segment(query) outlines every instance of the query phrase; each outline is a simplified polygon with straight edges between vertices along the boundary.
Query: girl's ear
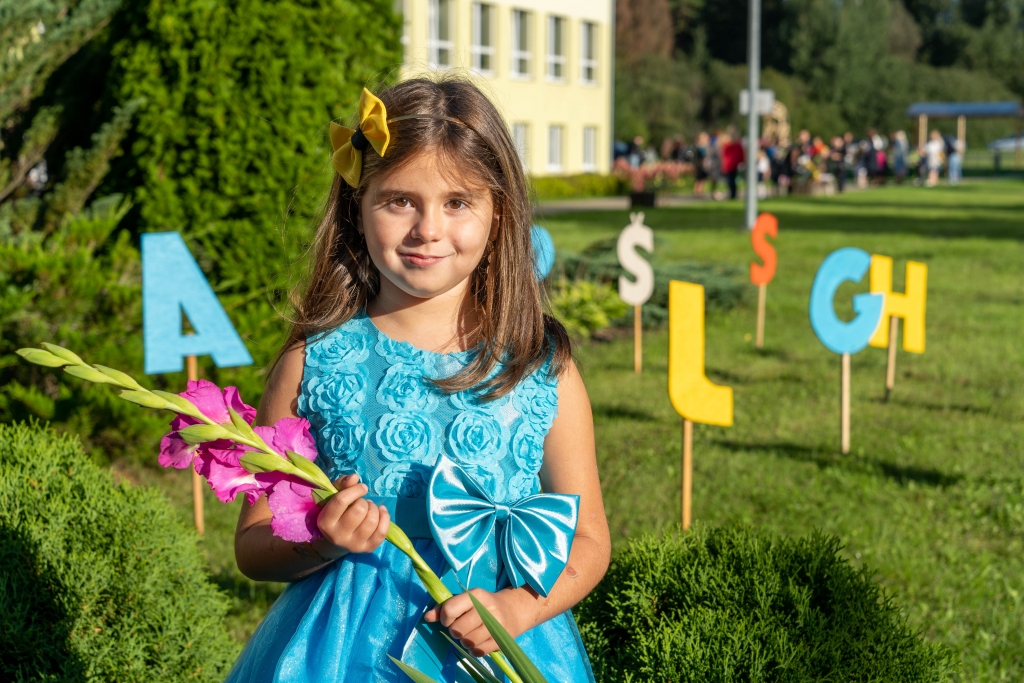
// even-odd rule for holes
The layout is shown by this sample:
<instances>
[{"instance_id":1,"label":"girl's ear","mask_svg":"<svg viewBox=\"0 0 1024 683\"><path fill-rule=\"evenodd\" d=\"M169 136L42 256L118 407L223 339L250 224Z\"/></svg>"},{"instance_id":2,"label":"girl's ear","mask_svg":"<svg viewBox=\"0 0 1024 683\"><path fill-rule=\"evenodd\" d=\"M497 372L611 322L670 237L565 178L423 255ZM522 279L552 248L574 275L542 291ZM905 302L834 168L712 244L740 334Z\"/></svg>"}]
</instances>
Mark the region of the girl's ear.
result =
<instances>
[{"instance_id":1,"label":"girl's ear","mask_svg":"<svg viewBox=\"0 0 1024 683\"><path fill-rule=\"evenodd\" d=\"M497 212L495 212L492 219L492 224L490 232L488 238L488 240L493 242L497 238L501 215Z\"/></svg>"}]
</instances>

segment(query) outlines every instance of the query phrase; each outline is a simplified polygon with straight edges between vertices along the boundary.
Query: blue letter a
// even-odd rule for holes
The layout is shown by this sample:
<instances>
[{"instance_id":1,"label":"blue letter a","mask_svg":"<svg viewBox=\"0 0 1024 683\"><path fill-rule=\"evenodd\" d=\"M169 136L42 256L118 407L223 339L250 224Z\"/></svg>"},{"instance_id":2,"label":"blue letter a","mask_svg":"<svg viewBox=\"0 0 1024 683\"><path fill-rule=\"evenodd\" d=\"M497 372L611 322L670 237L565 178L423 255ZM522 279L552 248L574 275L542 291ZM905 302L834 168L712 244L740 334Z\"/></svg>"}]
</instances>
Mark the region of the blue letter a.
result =
<instances>
[{"instance_id":1,"label":"blue letter a","mask_svg":"<svg viewBox=\"0 0 1024 683\"><path fill-rule=\"evenodd\" d=\"M182 371L184 357L210 354L218 367L250 365L253 360L194 258L177 232L143 234L141 240L143 295L143 331L146 374ZM182 333L182 315L184 311L196 333L187 336Z\"/></svg>"}]
</instances>

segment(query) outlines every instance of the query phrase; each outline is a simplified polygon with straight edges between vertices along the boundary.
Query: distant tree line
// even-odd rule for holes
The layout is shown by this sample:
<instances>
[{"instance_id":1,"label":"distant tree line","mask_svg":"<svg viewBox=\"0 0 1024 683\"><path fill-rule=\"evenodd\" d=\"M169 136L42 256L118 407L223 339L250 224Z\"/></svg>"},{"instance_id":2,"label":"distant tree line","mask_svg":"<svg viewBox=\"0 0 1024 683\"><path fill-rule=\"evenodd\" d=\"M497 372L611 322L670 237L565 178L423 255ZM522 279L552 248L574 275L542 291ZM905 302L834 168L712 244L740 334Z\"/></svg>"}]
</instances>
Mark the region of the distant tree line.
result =
<instances>
[{"instance_id":1,"label":"distant tree line","mask_svg":"<svg viewBox=\"0 0 1024 683\"><path fill-rule=\"evenodd\" d=\"M916 126L903 115L909 102L926 100L979 101L1024 99L1024 0L762 0L762 87L775 89L777 98L789 108L793 129L806 128L823 135L841 134L848 129L861 136L868 127L887 133ZM617 0L615 135L622 140L639 134L656 143L666 136L738 122L738 91L746 86L748 0ZM1014 131L1013 121L972 121L967 128L971 145Z\"/></svg>"}]
</instances>

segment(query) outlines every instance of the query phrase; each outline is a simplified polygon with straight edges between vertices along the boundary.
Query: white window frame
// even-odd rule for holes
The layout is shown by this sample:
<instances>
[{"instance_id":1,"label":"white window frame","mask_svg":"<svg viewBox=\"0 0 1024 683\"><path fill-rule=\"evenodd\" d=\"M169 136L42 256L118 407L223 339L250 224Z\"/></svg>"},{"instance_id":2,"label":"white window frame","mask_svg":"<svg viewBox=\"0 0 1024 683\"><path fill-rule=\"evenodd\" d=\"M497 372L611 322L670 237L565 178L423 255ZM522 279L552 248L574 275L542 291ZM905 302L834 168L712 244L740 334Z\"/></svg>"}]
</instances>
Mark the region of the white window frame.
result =
<instances>
[{"instance_id":1,"label":"white window frame","mask_svg":"<svg viewBox=\"0 0 1024 683\"><path fill-rule=\"evenodd\" d=\"M531 79L533 64L533 56L531 48L532 32L532 14L529 10L512 9L512 31L511 52L510 77L514 79ZM520 38L525 36L525 45L520 44ZM522 62L525 62L525 71L520 68Z\"/></svg>"},{"instance_id":2,"label":"white window frame","mask_svg":"<svg viewBox=\"0 0 1024 683\"><path fill-rule=\"evenodd\" d=\"M496 73L494 67L495 53L495 47L494 43L495 31L496 5L489 3L473 2L472 7L472 27L471 60L473 71L485 76L492 76ZM482 44L485 32L490 44ZM486 33L484 30L486 21ZM488 66L484 66L485 60Z\"/></svg>"},{"instance_id":3,"label":"white window frame","mask_svg":"<svg viewBox=\"0 0 1024 683\"><path fill-rule=\"evenodd\" d=\"M452 36L455 23L453 15L455 10L455 0L428 0L428 65L433 69L445 69L453 67L454 47ZM447 22L446 29L447 39L441 39L441 3L445 4L447 11ZM442 63L441 59L442 51L447 51L447 61Z\"/></svg>"},{"instance_id":4,"label":"white window frame","mask_svg":"<svg viewBox=\"0 0 1024 683\"><path fill-rule=\"evenodd\" d=\"M598 51L597 47L598 35L598 28L596 23L583 20L580 24L580 82L587 85L598 85Z\"/></svg>"},{"instance_id":5,"label":"white window frame","mask_svg":"<svg viewBox=\"0 0 1024 683\"><path fill-rule=\"evenodd\" d=\"M516 122L512 124L512 135L514 146L519 156L522 165L524 169L529 169L530 146L529 142L530 125L525 122Z\"/></svg>"},{"instance_id":6,"label":"white window frame","mask_svg":"<svg viewBox=\"0 0 1024 683\"><path fill-rule=\"evenodd\" d=\"M581 169L586 172L592 172L597 170L596 160L597 138L597 127L592 125L586 125L583 129L583 155Z\"/></svg>"},{"instance_id":7,"label":"white window frame","mask_svg":"<svg viewBox=\"0 0 1024 683\"><path fill-rule=\"evenodd\" d=\"M546 77L549 82L562 83L566 82L566 27L568 20L564 16L550 14L547 18L546 55ZM555 52L560 43L561 53ZM560 71L560 75L555 73Z\"/></svg>"},{"instance_id":8,"label":"white window frame","mask_svg":"<svg viewBox=\"0 0 1024 683\"><path fill-rule=\"evenodd\" d=\"M565 127L560 124L551 124L548 128L548 165L547 167L549 172L559 173L564 171L564 161Z\"/></svg>"}]
</instances>

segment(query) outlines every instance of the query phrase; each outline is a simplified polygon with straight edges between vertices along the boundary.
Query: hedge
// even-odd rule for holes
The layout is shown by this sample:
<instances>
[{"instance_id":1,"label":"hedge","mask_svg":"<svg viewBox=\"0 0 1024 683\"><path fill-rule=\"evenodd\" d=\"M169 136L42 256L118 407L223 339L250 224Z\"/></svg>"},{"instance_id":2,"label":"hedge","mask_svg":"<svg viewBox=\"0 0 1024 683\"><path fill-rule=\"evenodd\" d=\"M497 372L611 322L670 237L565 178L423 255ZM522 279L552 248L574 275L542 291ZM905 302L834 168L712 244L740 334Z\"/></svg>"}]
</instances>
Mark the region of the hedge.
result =
<instances>
[{"instance_id":1,"label":"hedge","mask_svg":"<svg viewBox=\"0 0 1024 683\"><path fill-rule=\"evenodd\" d=\"M605 579L575 612L599 682L614 683L629 681L760 682L879 682L920 683L947 680L954 671L954 661L946 648L925 642L908 627L895 601L884 593L865 568L858 570L841 557L838 539L817 533L801 539L783 539L746 528L713 528L699 526L685 534L673 534L662 539L646 536L633 541L628 548L616 555Z\"/></svg>"},{"instance_id":2,"label":"hedge","mask_svg":"<svg viewBox=\"0 0 1024 683\"><path fill-rule=\"evenodd\" d=\"M227 600L208 580L195 535L180 524L165 499L156 490L119 484L84 455L77 439L34 424L0 425L0 615L0 681L221 681L239 649L224 630Z\"/></svg>"},{"instance_id":3,"label":"hedge","mask_svg":"<svg viewBox=\"0 0 1024 683\"><path fill-rule=\"evenodd\" d=\"M620 195L629 191L626 183L614 175L582 174L578 175L532 177L531 181L535 195L540 200L609 196Z\"/></svg>"}]
</instances>

